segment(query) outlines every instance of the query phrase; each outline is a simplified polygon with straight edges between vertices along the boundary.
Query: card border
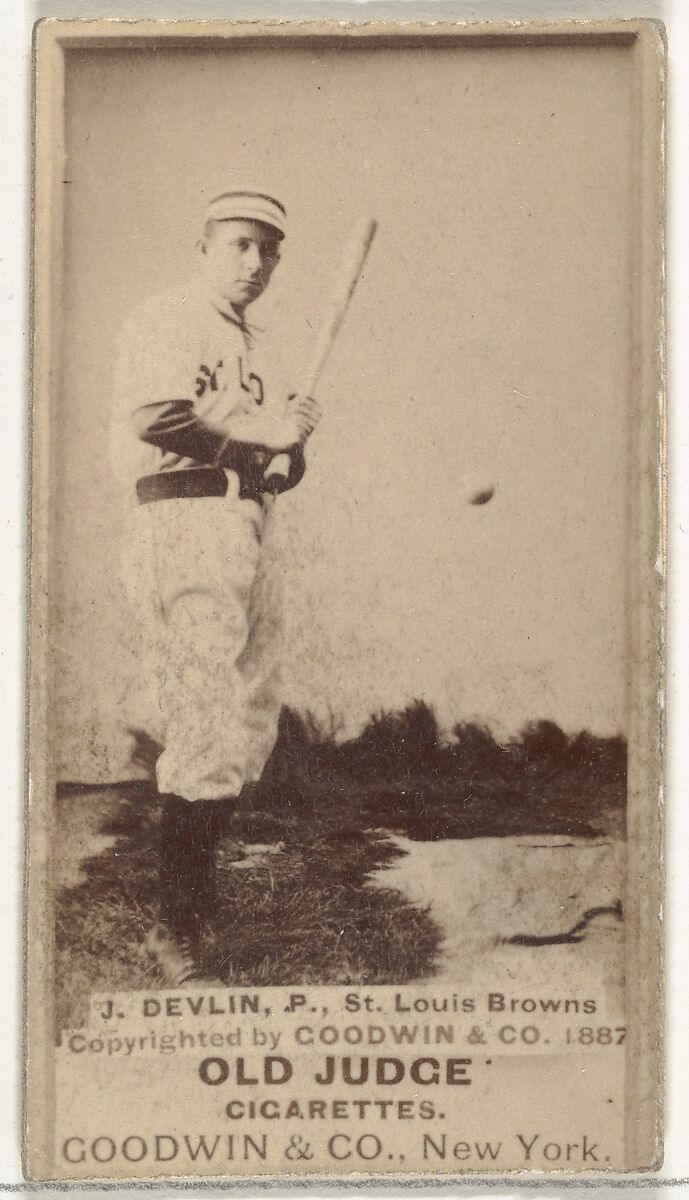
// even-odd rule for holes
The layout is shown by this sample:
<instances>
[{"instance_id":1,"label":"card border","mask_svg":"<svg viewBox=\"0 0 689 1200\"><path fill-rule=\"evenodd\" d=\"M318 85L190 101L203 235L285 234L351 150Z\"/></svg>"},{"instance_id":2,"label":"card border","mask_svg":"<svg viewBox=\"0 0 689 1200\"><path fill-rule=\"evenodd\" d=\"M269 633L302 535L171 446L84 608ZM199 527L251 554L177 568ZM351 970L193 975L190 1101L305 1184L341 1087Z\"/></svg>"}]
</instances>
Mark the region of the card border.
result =
<instances>
[{"instance_id":1,"label":"card border","mask_svg":"<svg viewBox=\"0 0 689 1200\"><path fill-rule=\"evenodd\" d=\"M53 514L45 501L50 489L51 414L37 411L59 376L62 198L58 167L64 151L64 54L67 49L140 45L143 39L180 45L227 44L239 40L244 47L276 44L375 45L386 39L398 46L432 42L474 47L518 40L529 45L627 44L638 59L638 95L641 152L638 221L639 235L634 369L642 415L653 414L653 429L633 439L629 452L640 481L633 518L639 533L635 594L630 599L629 644L641 650L642 660L629 682L633 718L629 733L629 832L626 901L628 947L634 944L637 953L626 958L628 1015L633 1030L627 1054L627 1154L632 1141L645 1170L658 1170L661 1160L662 1024L662 932L659 919L663 883L662 854L665 653L664 604L667 535L664 292L664 246L666 46L663 26L659 19L491 22L343 22L309 21L67 20L46 18L34 27L34 149L31 302L31 555L29 640L28 861L26 900L24 1166L29 1178L51 1180L52 1144L50 1113L53 1090L53 996L45 981L52 977L53 959L51 861L54 770L48 718L49 694L45 669L49 645L47 590ZM260 1180L341 1182L349 1176L282 1176L208 1176L207 1182ZM480 1182L482 1175L442 1175L443 1181ZM541 1172L544 1182L560 1183L561 1174ZM649 1132L642 1149L639 1144L639 1125ZM620 1172L604 1172L601 1179L612 1182ZM371 1176L377 1183L406 1176ZM506 1176L515 1183L523 1171ZM415 1172L413 1180L431 1178ZM655 1023L643 1019L655 1012Z\"/></svg>"}]
</instances>

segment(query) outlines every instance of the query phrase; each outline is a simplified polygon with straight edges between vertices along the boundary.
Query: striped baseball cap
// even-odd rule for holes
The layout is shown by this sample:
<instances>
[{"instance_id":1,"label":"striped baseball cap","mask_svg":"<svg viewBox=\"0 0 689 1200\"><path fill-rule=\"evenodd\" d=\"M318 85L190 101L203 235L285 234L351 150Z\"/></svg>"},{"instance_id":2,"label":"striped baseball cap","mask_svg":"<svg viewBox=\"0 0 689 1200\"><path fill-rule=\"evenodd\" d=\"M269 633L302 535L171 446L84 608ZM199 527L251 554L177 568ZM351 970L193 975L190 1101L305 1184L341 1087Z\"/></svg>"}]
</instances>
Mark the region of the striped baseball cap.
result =
<instances>
[{"instance_id":1,"label":"striped baseball cap","mask_svg":"<svg viewBox=\"0 0 689 1200\"><path fill-rule=\"evenodd\" d=\"M205 221L223 221L236 219L260 222L274 229L282 240L286 232L286 210L282 203L265 191L249 189L238 189L221 193L210 200L206 208Z\"/></svg>"}]
</instances>

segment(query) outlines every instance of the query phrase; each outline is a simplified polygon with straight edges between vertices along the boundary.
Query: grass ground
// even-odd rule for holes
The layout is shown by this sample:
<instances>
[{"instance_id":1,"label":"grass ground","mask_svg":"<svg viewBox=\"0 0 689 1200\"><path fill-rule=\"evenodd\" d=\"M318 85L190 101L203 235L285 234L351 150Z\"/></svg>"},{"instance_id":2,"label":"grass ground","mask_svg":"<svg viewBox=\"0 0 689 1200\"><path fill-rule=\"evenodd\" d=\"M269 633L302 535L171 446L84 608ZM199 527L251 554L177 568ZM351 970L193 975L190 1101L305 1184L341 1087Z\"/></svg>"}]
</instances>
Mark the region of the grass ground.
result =
<instances>
[{"instance_id":1,"label":"grass ground","mask_svg":"<svg viewBox=\"0 0 689 1200\"><path fill-rule=\"evenodd\" d=\"M622 739L599 739L585 733L570 739L556 726L541 722L504 747L476 725L458 726L450 743L441 740L431 709L417 702L403 712L375 718L357 739L341 744L308 721L284 712L277 747L260 784L245 793L218 855L222 906L205 948L210 961L221 962L229 986L401 983L432 974L441 934L428 912L412 906L395 890L368 887L367 874L400 854L381 831L387 830L419 840L504 836L522 833L565 834L586 837L623 832L626 797L626 749ZM78 836L85 845L96 836L104 840L58 893L56 933L58 1029L82 1022L89 992L153 988L158 984L139 948L155 913L158 800L151 786L137 783L97 789L63 784L59 790L57 863ZM247 856L246 848L259 843L271 845L274 852Z\"/></svg>"}]
</instances>

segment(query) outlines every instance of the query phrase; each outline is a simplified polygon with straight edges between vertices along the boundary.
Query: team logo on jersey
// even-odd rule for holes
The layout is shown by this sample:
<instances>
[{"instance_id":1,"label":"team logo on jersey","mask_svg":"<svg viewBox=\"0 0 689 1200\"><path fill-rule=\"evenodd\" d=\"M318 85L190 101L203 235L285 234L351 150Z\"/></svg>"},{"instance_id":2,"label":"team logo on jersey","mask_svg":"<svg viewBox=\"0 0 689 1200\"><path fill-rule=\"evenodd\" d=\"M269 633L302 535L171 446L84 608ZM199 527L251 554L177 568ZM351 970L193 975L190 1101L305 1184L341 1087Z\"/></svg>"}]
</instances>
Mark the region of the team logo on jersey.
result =
<instances>
[{"instance_id":1,"label":"team logo on jersey","mask_svg":"<svg viewBox=\"0 0 689 1200\"><path fill-rule=\"evenodd\" d=\"M241 355L238 359L239 382L241 389L250 395L256 405L262 405L264 401L264 389L261 377L252 371L247 371ZM195 383L195 394L198 399L208 390L216 393L219 389L219 374L223 367L223 360L219 360L213 370L205 364L201 364L197 372Z\"/></svg>"},{"instance_id":2,"label":"team logo on jersey","mask_svg":"<svg viewBox=\"0 0 689 1200\"><path fill-rule=\"evenodd\" d=\"M198 370L195 383L195 394L198 399L209 389L214 392L218 391L218 372L223 366L223 361L219 360L215 368L212 370L203 363Z\"/></svg>"},{"instance_id":3,"label":"team logo on jersey","mask_svg":"<svg viewBox=\"0 0 689 1200\"><path fill-rule=\"evenodd\" d=\"M264 392L262 379L254 372L249 372L246 376L242 357L240 355L239 360L239 380L241 388L246 392L250 394L257 405L262 405L264 400Z\"/></svg>"}]
</instances>

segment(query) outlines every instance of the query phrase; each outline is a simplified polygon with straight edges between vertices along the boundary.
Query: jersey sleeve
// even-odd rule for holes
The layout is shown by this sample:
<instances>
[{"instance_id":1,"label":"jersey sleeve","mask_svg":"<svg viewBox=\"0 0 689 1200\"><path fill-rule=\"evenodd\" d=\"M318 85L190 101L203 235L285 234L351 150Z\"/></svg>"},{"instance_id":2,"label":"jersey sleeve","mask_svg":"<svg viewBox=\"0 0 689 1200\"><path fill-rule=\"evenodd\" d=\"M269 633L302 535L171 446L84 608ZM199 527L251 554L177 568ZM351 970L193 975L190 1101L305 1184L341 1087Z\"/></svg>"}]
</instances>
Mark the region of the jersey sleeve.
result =
<instances>
[{"instance_id":1,"label":"jersey sleeve","mask_svg":"<svg viewBox=\"0 0 689 1200\"><path fill-rule=\"evenodd\" d=\"M156 310L146 306L126 327L119 347L117 389L121 408L129 417L131 436L167 454L204 463L215 463L222 453L225 437L222 428L200 418L194 406L194 340L193 315L190 321L185 312L167 311L163 302Z\"/></svg>"},{"instance_id":2,"label":"jersey sleeve","mask_svg":"<svg viewBox=\"0 0 689 1200\"><path fill-rule=\"evenodd\" d=\"M119 337L116 373L116 389L122 402L133 412L140 405L159 400L184 396L190 386L190 339L172 305L167 305L162 301L151 301L138 310L125 324Z\"/></svg>"}]
</instances>

